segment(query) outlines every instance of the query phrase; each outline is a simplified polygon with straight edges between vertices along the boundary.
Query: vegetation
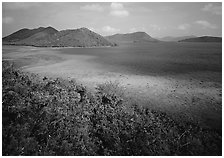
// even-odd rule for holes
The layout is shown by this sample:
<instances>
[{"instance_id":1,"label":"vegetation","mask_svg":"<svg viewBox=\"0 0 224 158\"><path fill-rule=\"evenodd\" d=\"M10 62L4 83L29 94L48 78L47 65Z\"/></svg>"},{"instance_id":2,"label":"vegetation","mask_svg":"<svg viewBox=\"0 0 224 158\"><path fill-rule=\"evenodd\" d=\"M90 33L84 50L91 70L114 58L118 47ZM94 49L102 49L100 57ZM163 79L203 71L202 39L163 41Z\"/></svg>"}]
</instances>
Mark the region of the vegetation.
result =
<instances>
[{"instance_id":1,"label":"vegetation","mask_svg":"<svg viewBox=\"0 0 224 158\"><path fill-rule=\"evenodd\" d=\"M160 41L156 39L151 37L151 36L144 32L135 32L133 33L121 34L117 34L109 36L106 36L105 38L116 43L141 43L147 42L145 43L152 42L158 42Z\"/></svg>"},{"instance_id":2,"label":"vegetation","mask_svg":"<svg viewBox=\"0 0 224 158\"><path fill-rule=\"evenodd\" d=\"M41 28L33 29L22 29L10 35L3 38L3 44L8 45L22 45L26 46L45 47L85 47L106 46L115 46L118 44L112 43L100 35L86 28L83 28L71 30L66 30L58 31L55 29L51 27L43 28L45 27L39 27Z\"/></svg>"},{"instance_id":3,"label":"vegetation","mask_svg":"<svg viewBox=\"0 0 224 158\"><path fill-rule=\"evenodd\" d=\"M15 69L9 62L3 62L2 97L2 147L3 155L118 155L216 155L221 155L222 145L221 136L215 131L208 129L202 129L199 125L188 122L177 123L170 117L164 113L152 110L136 105L128 105L123 98L123 94L118 84L106 83L98 86L95 94L88 92L85 87L78 85L74 80L52 79L46 77L41 78L33 74L27 74Z\"/></svg>"},{"instance_id":4,"label":"vegetation","mask_svg":"<svg viewBox=\"0 0 224 158\"><path fill-rule=\"evenodd\" d=\"M201 36L203 37L198 37L185 39L178 41L181 42L222 42L222 37L218 37L206 36Z\"/></svg>"}]
</instances>

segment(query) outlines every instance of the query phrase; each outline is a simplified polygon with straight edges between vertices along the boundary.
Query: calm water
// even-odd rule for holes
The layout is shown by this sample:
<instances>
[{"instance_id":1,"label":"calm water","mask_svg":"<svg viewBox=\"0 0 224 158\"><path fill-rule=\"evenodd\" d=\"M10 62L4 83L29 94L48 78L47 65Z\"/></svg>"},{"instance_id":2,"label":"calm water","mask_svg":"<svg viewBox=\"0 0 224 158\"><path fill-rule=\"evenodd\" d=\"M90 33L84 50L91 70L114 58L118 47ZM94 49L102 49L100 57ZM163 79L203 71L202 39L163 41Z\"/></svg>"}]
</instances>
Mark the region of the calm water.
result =
<instances>
[{"instance_id":1,"label":"calm water","mask_svg":"<svg viewBox=\"0 0 224 158\"><path fill-rule=\"evenodd\" d=\"M108 48L72 48L60 49L61 53L66 54L78 54L94 56L93 61L105 65L110 71L128 73L132 73L142 75L164 75L169 74L173 75L178 74L182 74L200 72L213 72L220 73L220 79L221 81L222 63L222 43L179 43L171 42L169 43L158 43L123 45L118 47Z\"/></svg>"},{"instance_id":2,"label":"calm water","mask_svg":"<svg viewBox=\"0 0 224 158\"><path fill-rule=\"evenodd\" d=\"M95 58L91 58L89 62L92 62L102 64L103 68L107 69L111 72L117 72L127 74L147 75L166 76L168 75L176 77L181 75L185 77L187 75L188 78L194 78L200 80L214 81L221 83L222 77L222 43L188 43L166 42L162 43L135 44L131 44L121 45L117 47L97 48L65 48L61 49L41 48L27 47L23 47L7 46L7 50L3 48L3 53L17 52L18 49L24 53L30 52L32 50L34 53L42 50L46 50L55 51L55 53L63 56L70 55L81 55L92 56Z\"/></svg>"}]
</instances>

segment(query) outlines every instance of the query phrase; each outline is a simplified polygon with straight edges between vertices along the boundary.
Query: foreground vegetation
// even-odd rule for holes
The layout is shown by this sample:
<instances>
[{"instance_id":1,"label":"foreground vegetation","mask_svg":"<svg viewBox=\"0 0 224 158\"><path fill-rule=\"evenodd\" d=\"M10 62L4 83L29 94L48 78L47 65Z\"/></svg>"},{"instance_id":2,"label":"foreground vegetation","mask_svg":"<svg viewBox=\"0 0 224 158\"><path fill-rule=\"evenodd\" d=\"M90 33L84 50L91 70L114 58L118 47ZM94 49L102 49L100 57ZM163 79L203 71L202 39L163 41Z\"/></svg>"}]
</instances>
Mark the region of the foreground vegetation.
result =
<instances>
[{"instance_id":1,"label":"foreground vegetation","mask_svg":"<svg viewBox=\"0 0 224 158\"><path fill-rule=\"evenodd\" d=\"M197 124L182 121L178 123L166 114L136 105L127 105L131 102L125 102L122 91L117 84L107 83L98 86L94 94L87 91L85 87L78 85L75 81L71 80L41 78L33 74L26 74L16 69L9 62L3 62L2 79L2 147L3 155L118 155L216 155L221 155L222 145L222 138L220 134L210 129L203 129Z\"/></svg>"}]
</instances>

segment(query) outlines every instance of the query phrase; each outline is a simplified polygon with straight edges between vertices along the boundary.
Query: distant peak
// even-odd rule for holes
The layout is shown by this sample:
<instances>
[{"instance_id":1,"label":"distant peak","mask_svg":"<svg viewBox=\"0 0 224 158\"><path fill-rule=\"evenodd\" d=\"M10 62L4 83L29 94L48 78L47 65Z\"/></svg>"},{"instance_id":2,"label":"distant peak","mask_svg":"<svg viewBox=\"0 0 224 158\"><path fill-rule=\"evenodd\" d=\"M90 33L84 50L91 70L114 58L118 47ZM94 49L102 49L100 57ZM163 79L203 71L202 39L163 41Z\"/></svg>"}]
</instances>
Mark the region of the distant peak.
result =
<instances>
[{"instance_id":1,"label":"distant peak","mask_svg":"<svg viewBox=\"0 0 224 158\"><path fill-rule=\"evenodd\" d=\"M201 38L206 38L213 37L215 36L206 35L205 36L201 36Z\"/></svg>"},{"instance_id":2,"label":"distant peak","mask_svg":"<svg viewBox=\"0 0 224 158\"><path fill-rule=\"evenodd\" d=\"M123 35L119 33L117 33L113 35L108 35L110 36L114 36Z\"/></svg>"},{"instance_id":3,"label":"distant peak","mask_svg":"<svg viewBox=\"0 0 224 158\"><path fill-rule=\"evenodd\" d=\"M46 29L44 27L40 27L37 29Z\"/></svg>"},{"instance_id":4,"label":"distant peak","mask_svg":"<svg viewBox=\"0 0 224 158\"><path fill-rule=\"evenodd\" d=\"M149 35L145 32L139 31L137 32L127 33L125 34L136 35Z\"/></svg>"},{"instance_id":5,"label":"distant peak","mask_svg":"<svg viewBox=\"0 0 224 158\"><path fill-rule=\"evenodd\" d=\"M44 29L49 30L55 30L58 31L56 29L50 26L49 26Z\"/></svg>"},{"instance_id":6,"label":"distant peak","mask_svg":"<svg viewBox=\"0 0 224 158\"><path fill-rule=\"evenodd\" d=\"M53 27L49 26L47 27L45 28L47 29L55 29Z\"/></svg>"},{"instance_id":7,"label":"distant peak","mask_svg":"<svg viewBox=\"0 0 224 158\"><path fill-rule=\"evenodd\" d=\"M137 31L139 32L135 32L133 33L145 34L146 34L146 33L142 31Z\"/></svg>"},{"instance_id":8,"label":"distant peak","mask_svg":"<svg viewBox=\"0 0 224 158\"><path fill-rule=\"evenodd\" d=\"M131 33L138 36L147 36L152 37L149 35L145 32L140 31L142 32L137 32Z\"/></svg>"},{"instance_id":9,"label":"distant peak","mask_svg":"<svg viewBox=\"0 0 224 158\"><path fill-rule=\"evenodd\" d=\"M24 29L20 29L23 30L30 30L27 28L22 28Z\"/></svg>"},{"instance_id":10,"label":"distant peak","mask_svg":"<svg viewBox=\"0 0 224 158\"><path fill-rule=\"evenodd\" d=\"M85 27L82 27L78 29L82 30L89 30L89 29Z\"/></svg>"}]
</instances>

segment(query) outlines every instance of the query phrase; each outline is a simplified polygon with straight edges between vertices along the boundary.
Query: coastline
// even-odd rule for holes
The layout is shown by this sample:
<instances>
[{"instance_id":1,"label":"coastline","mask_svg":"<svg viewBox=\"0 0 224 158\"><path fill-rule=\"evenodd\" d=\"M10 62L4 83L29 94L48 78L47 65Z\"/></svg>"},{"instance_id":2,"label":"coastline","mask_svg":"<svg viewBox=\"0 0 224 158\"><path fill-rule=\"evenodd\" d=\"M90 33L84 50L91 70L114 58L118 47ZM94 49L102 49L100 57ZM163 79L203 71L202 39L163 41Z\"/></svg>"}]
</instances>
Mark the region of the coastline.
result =
<instances>
[{"instance_id":1,"label":"coastline","mask_svg":"<svg viewBox=\"0 0 224 158\"><path fill-rule=\"evenodd\" d=\"M63 47L57 46L40 46L26 45L21 45L7 44L2 44L2 46L10 46L21 47L22 46L26 47L30 47L34 48L32 47L37 48L49 48L56 49L71 48L110 48L119 46L120 45L112 46L92 46L88 47L90 46L86 47L75 47L67 46Z\"/></svg>"}]
</instances>

